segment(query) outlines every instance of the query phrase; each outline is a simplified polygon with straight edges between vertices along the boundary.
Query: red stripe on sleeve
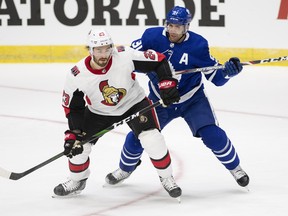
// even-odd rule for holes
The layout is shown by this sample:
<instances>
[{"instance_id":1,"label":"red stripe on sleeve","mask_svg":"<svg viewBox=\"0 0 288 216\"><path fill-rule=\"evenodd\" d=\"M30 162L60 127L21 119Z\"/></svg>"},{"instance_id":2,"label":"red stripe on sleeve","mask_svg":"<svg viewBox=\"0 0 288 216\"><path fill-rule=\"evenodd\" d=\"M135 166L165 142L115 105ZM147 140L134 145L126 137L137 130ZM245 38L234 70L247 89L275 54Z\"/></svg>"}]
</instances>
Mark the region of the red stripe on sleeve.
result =
<instances>
[{"instance_id":1,"label":"red stripe on sleeve","mask_svg":"<svg viewBox=\"0 0 288 216\"><path fill-rule=\"evenodd\" d=\"M278 19L288 19L288 0L281 0L280 8L279 11L278 15Z\"/></svg>"},{"instance_id":2,"label":"red stripe on sleeve","mask_svg":"<svg viewBox=\"0 0 288 216\"><path fill-rule=\"evenodd\" d=\"M70 112L70 108L63 106L65 114L66 117Z\"/></svg>"},{"instance_id":3,"label":"red stripe on sleeve","mask_svg":"<svg viewBox=\"0 0 288 216\"><path fill-rule=\"evenodd\" d=\"M158 58L159 63L160 62L164 59L166 58L164 54L160 53L157 52Z\"/></svg>"}]
</instances>

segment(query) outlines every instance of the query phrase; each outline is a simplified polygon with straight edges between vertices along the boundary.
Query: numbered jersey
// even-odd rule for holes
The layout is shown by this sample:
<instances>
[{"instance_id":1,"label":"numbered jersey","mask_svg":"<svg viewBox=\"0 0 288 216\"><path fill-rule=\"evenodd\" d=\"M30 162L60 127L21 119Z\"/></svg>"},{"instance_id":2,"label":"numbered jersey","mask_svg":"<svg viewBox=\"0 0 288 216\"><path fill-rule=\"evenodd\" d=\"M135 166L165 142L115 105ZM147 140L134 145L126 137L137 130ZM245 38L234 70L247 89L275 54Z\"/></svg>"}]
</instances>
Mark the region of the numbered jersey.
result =
<instances>
[{"instance_id":1,"label":"numbered jersey","mask_svg":"<svg viewBox=\"0 0 288 216\"><path fill-rule=\"evenodd\" d=\"M163 53L170 62L175 70L176 71L201 67L214 66L219 64L217 60L213 58L210 54L207 40L201 36L193 32L189 31L186 33L184 41L180 43L174 43L170 42L168 37L167 37L165 28L161 27L154 27L152 28L148 28L143 34L141 38L132 42L131 47L137 50L143 50L152 49L158 52ZM179 103L184 102L192 97L198 89L203 89L202 80L202 74L198 72L199 73L193 73L180 75L173 77L178 79L178 89L181 96ZM211 81L216 85L224 85L228 80L223 77L221 70L212 70L204 74L207 80ZM155 81L154 74L150 73L148 75L150 79L149 85L150 91L154 98L159 98L159 90Z\"/></svg>"},{"instance_id":2,"label":"numbered jersey","mask_svg":"<svg viewBox=\"0 0 288 216\"><path fill-rule=\"evenodd\" d=\"M165 59L165 56L152 50L144 52L137 51L128 47L122 47L121 51L114 49L111 57L106 67L100 70L92 69L90 65L91 56L86 57L77 63L77 64L68 72L63 94L63 106L67 116L73 108L73 112L82 111L87 104L90 111L100 115L115 116L119 116L123 114L134 105L144 99L145 95L144 89L139 84L135 77L134 71L136 70L140 72L149 72L156 69L163 59Z\"/></svg>"}]
</instances>

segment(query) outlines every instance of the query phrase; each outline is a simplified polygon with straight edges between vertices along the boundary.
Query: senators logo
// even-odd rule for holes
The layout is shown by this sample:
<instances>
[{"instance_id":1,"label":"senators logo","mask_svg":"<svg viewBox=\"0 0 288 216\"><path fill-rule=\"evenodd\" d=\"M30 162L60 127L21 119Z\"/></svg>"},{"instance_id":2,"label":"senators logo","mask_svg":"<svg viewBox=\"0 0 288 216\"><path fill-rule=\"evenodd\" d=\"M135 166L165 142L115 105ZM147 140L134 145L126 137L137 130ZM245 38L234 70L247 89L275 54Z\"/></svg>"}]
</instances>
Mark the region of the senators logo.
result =
<instances>
[{"instance_id":1,"label":"senators logo","mask_svg":"<svg viewBox=\"0 0 288 216\"><path fill-rule=\"evenodd\" d=\"M117 105L126 94L126 90L123 88L116 88L112 86L109 86L108 81L109 80L105 80L105 81L100 82L99 86L100 90L102 93L104 100L101 101L101 103L106 105L109 106L113 106Z\"/></svg>"}]
</instances>

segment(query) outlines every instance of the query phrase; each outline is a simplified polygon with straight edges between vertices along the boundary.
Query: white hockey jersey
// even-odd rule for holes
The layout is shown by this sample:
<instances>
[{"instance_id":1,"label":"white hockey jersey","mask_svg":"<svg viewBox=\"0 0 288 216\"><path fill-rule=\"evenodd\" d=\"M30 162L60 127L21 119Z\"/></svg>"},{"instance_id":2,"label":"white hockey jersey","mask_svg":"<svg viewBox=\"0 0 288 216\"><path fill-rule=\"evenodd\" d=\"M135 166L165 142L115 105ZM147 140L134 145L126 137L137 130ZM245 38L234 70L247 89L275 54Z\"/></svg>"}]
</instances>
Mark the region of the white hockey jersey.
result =
<instances>
[{"instance_id":1,"label":"white hockey jersey","mask_svg":"<svg viewBox=\"0 0 288 216\"><path fill-rule=\"evenodd\" d=\"M90 65L91 56L82 59L75 65L67 75L63 93L63 106L67 115L70 111L71 103L73 104L73 97L75 92L82 92L85 97L85 102L91 112L101 115L114 116L120 116L130 109L131 107L144 99L145 95L144 89L139 84L135 77L134 70L142 70L143 72L147 72L151 71L151 68L155 70L159 64L165 57L164 55L151 50L143 52L134 50L129 47L122 47L121 51L114 48L112 56L106 67L100 70L92 69ZM146 66L148 62L153 62L148 67ZM74 104L80 102L74 100ZM143 71L144 67L147 71Z\"/></svg>"}]
</instances>

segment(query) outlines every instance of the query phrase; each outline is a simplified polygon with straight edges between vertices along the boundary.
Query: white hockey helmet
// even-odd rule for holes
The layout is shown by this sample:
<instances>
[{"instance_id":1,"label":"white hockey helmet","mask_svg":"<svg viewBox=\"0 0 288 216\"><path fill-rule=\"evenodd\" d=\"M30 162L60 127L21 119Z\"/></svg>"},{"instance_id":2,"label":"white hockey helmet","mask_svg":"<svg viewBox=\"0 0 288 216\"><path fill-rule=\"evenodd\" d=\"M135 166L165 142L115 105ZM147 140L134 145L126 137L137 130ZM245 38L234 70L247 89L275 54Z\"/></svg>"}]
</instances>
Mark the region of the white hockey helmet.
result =
<instances>
[{"instance_id":1,"label":"white hockey helmet","mask_svg":"<svg viewBox=\"0 0 288 216\"><path fill-rule=\"evenodd\" d=\"M95 47L99 47L108 45L112 45L110 46L113 47L113 42L111 37L107 31L103 29L93 29L89 31L88 36L88 41L87 46L89 47L89 51L91 55L93 52L93 48Z\"/></svg>"}]
</instances>

